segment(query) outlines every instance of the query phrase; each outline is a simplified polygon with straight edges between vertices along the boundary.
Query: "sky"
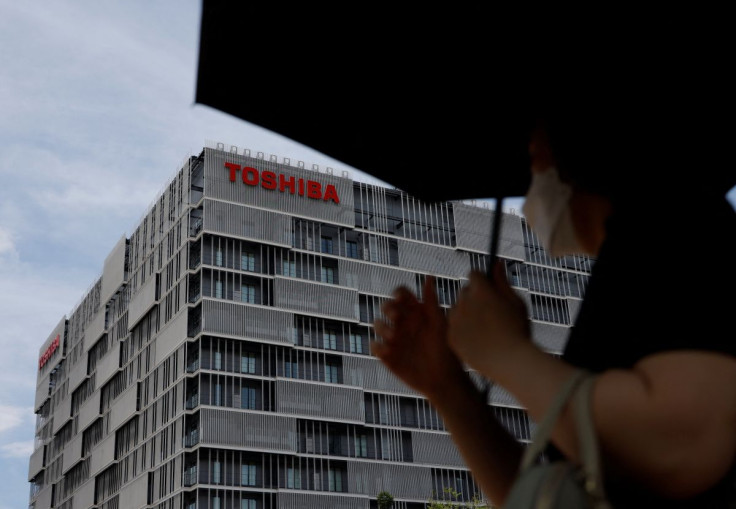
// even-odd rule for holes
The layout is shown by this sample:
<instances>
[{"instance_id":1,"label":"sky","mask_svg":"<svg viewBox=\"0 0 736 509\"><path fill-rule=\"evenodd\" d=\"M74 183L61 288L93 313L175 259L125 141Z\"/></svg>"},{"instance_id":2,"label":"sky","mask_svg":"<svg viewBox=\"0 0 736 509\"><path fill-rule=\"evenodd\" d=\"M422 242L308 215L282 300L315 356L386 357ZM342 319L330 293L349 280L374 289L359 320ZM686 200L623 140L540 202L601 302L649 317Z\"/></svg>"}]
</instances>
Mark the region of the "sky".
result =
<instances>
[{"instance_id":1,"label":"sky","mask_svg":"<svg viewBox=\"0 0 736 509\"><path fill-rule=\"evenodd\" d=\"M208 142L221 142L284 158L349 172L352 179L380 184L369 176L309 148L208 107L194 104L200 16L200 0L93 0L26 2L0 0L0 285L0 473L0 509L28 507L28 461L33 448L35 417L33 409L39 348L60 320L71 313L101 272L105 258L123 234L129 236L162 189L190 155L197 155ZM520 208L521 201L506 201L507 208Z\"/></svg>"},{"instance_id":2,"label":"sky","mask_svg":"<svg viewBox=\"0 0 736 509\"><path fill-rule=\"evenodd\" d=\"M26 2L0 0L0 219L0 407L0 509L27 507L29 497L28 462L33 446L35 419L33 409L39 348L63 317L68 317L101 272L105 258L123 234L130 235L156 197L190 155L197 155L209 142L221 142L283 158L335 169L336 174L345 169L354 180L381 184L368 175L288 139L208 107L194 104L201 4L199 0L93 0Z\"/></svg>"}]
</instances>

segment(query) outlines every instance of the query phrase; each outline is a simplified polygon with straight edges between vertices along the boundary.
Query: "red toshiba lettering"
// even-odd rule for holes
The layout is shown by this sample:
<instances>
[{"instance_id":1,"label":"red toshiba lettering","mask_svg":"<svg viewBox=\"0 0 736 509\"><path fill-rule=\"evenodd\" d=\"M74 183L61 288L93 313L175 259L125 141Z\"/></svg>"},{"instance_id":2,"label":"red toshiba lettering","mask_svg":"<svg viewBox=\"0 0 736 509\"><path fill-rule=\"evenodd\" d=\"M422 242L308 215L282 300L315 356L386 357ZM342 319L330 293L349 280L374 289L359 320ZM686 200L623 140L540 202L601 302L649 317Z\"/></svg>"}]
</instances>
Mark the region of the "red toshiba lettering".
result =
<instances>
[{"instance_id":1,"label":"red toshiba lettering","mask_svg":"<svg viewBox=\"0 0 736 509\"><path fill-rule=\"evenodd\" d=\"M268 171L264 171L261 173L262 187L265 189L273 190L277 188L276 175L272 172Z\"/></svg>"},{"instance_id":2,"label":"red toshiba lettering","mask_svg":"<svg viewBox=\"0 0 736 509\"><path fill-rule=\"evenodd\" d=\"M58 347L60 343L60 335L57 335L56 337L42 355L39 360L39 370L46 364Z\"/></svg>"},{"instance_id":3,"label":"red toshiba lettering","mask_svg":"<svg viewBox=\"0 0 736 509\"><path fill-rule=\"evenodd\" d=\"M242 178L244 183L251 186L257 186L259 182L259 175L258 170L252 167L244 167L242 173Z\"/></svg>"},{"instance_id":4,"label":"red toshiba lettering","mask_svg":"<svg viewBox=\"0 0 736 509\"><path fill-rule=\"evenodd\" d=\"M225 167L229 169L229 179L231 182L235 182L236 178L236 172L240 170L241 166L233 163L226 162Z\"/></svg>"},{"instance_id":5,"label":"red toshiba lettering","mask_svg":"<svg viewBox=\"0 0 736 509\"><path fill-rule=\"evenodd\" d=\"M282 193L288 188L291 194L295 194L295 177L290 177L287 179L283 174L279 174L279 189Z\"/></svg>"},{"instance_id":6,"label":"red toshiba lettering","mask_svg":"<svg viewBox=\"0 0 736 509\"><path fill-rule=\"evenodd\" d=\"M260 186L265 189L270 190L278 190L281 192L287 192L301 196L305 195L310 198L333 202L339 204L340 200L336 189L334 185L329 184L325 186L323 195L323 188L320 182L289 176L268 171L259 172L256 168L247 166L243 167L237 164L227 162L223 163L229 172L229 179L232 183L236 181L236 173L240 170L243 183L250 186Z\"/></svg>"},{"instance_id":7,"label":"red toshiba lettering","mask_svg":"<svg viewBox=\"0 0 736 509\"><path fill-rule=\"evenodd\" d=\"M340 202L336 189L334 185L329 184L326 187L323 199L325 201L331 200L337 204L341 203Z\"/></svg>"},{"instance_id":8,"label":"red toshiba lettering","mask_svg":"<svg viewBox=\"0 0 736 509\"><path fill-rule=\"evenodd\" d=\"M319 182L309 180L307 183L307 195L309 198L318 199L322 199L321 186Z\"/></svg>"}]
</instances>

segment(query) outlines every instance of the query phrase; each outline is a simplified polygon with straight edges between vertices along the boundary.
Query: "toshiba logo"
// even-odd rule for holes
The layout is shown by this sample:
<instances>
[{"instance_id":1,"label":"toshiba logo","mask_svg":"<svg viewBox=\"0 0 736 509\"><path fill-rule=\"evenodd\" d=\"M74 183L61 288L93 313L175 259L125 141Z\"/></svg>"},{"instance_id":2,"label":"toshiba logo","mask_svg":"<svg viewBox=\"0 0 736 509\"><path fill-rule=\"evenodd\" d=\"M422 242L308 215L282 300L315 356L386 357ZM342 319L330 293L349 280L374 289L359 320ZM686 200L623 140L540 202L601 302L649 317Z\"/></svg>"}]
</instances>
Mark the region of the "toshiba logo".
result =
<instances>
[{"instance_id":1,"label":"toshiba logo","mask_svg":"<svg viewBox=\"0 0 736 509\"><path fill-rule=\"evenodd\" d=\"M256 168L225 162L224 165L229 171L229 179L232 183L236 181L239 173L243 183L250 186L260 186L265 189L270 190L276 190L317 200L331 201L339 205L340 201L335 186L330 184L324 186L319 182L311 180L306 180L292 176L288 177L282 174L278 174L271 171L260 171Z\"/></svg>"},{"instance_id":2,"label":"toshiba logo","mask_svg":"<svg viewBox=\"0 0 736 509\"><path fill-rule=\"evenodd\" d=\"M60 344L60 335L57 335L40 358L39 359L39 371L45 365L55 352L58 348Z\"/></svg>"}]
</instances>

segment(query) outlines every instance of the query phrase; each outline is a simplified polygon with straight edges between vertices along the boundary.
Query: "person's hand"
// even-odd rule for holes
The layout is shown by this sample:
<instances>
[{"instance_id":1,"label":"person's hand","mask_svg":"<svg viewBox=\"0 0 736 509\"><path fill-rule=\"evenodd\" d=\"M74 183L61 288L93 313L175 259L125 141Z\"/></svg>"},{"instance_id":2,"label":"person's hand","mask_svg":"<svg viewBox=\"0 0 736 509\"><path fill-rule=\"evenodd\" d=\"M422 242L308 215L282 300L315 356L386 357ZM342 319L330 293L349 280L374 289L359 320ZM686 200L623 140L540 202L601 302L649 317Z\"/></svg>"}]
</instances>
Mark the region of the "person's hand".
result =
<instances>
[{"instance_id":1,"label":"person's hand","mask_svg":"<svg viewBox=\"0 0 736 509\"><path fill-rule=\"evenodd\" d=\"M524 302L514 291L507 281L503 263L498 261L493 269L493 281L487 275L478 271L471 272L468 285L461 291L457 302L450 312L448 318L448 335L450 346L466 364L490 379L494 379L494 368L500 363L509 362L518 349L531 345L531 336L527 310Z\"/></svg>"},{"instance_id":2,"label":"person's hand","mask_svg":"<svg viewBox=\"0 0 736 509\"><path fill-rule=\"evenodd\" d=\"M374 324L376 333L383 338L383 342L373 342L371 346L373 353L397 376L407 385L431 398L441 391L444 384L458 376L466 376L461 363L450 347L447 340L447 324L445 315L438 303L435 289L434 278L428 276L423 289L423 297L421 303L411 291L404 287L398 288L394 293L394 298L384 303L381 309L387 321L377 319Z\"/></svg>"}]
</instances>

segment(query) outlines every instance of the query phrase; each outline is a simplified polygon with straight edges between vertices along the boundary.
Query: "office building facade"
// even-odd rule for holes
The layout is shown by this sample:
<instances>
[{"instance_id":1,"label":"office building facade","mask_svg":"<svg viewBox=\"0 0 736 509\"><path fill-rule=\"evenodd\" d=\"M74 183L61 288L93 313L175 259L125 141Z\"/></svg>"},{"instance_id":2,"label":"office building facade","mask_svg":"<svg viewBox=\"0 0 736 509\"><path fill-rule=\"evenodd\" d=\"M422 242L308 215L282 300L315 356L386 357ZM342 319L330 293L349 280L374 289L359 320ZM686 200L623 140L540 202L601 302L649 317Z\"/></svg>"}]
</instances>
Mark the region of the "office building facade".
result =
<instances>
[{"instance_id":1,"label":"office building facade","mask_svg":"<svg viewBox=\"0 0 736 509\"><path fill-rule=\"evenodd\" d=\"M471 270L486 268L493 212L487 207L457 202L425 204L398 190L352 181L345 172L333 172L215 143L187 161L148 210L131 236L122 236L104 262L102 273L70 314L62 318L40 349L34 409L37 415L35 448L29 462L30 506L35 509L234 508L240 509L373 508L380 492L389 491L397 509L423 508L429 498L451 487L466 501L480 492L436 412L422 396L404 385L370 354L374 319L380 316L380 306L399 284L418 292L428 274L436 277L440 303L449 309ZM592 261L586 257L548 258L520 216L505 213L498 247L510 280L529 305L536 342L550 353L560 353L585 288ZM517 440L528 441L534 428L520 405L500 387L491 387L487 402Z\"/></svg>"}]
</instances>

